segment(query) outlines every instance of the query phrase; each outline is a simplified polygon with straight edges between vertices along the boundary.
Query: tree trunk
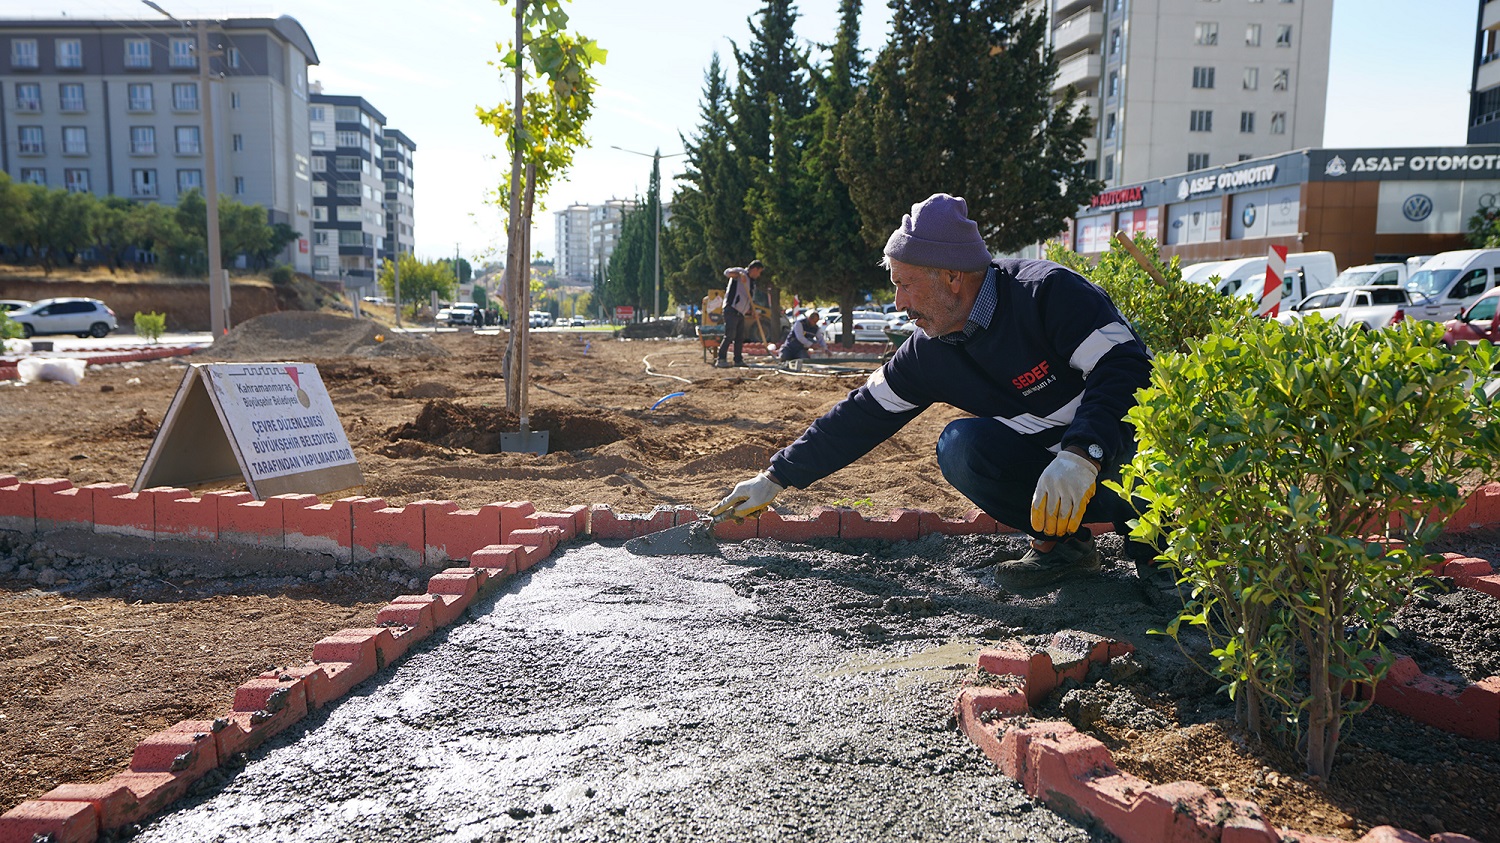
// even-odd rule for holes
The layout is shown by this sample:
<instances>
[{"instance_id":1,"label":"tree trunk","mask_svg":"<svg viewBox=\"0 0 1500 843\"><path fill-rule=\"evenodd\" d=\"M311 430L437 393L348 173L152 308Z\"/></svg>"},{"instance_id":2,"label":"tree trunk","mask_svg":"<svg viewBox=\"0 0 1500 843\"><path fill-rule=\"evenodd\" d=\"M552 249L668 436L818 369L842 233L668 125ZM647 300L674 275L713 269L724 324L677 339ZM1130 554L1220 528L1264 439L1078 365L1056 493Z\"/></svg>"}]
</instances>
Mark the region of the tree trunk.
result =
<instances>
[{"instance_id":1,"label":"tree trunk","mask_svg":"<svg viewBox=\"0 0 1500 843\"><path fill-rule=\"evenodd\" d=\"M527 322L518 308L521 303L522 267L530 264L521 252L524 248L522 209L522 148L519 138L522 120L523 78L522 74L525 0L517 0L515 11L515 48L517 59L514 74L514 117L512 140L513 147L510 183L508 244L506 274L506 299L511 321L504 366L506 385L506 405L508 410L519 413L522 400L520 364L523 354L521 346L525 339L519 332L524 332Z\"/></svg>"},{"instance_id":2,"label":"tree trunk","mask_svg":"<svg viewBox=\"0 0 1500 843\"><path fill-rule=\"evenodd\" d=\"M853 325L856 302L856 293L852 288L847 290L840 296L839 301L841 315L840 320L840 332L838 344L847 350L852 349L854 344L854 329Z\"/></svg>"}]
</instances>

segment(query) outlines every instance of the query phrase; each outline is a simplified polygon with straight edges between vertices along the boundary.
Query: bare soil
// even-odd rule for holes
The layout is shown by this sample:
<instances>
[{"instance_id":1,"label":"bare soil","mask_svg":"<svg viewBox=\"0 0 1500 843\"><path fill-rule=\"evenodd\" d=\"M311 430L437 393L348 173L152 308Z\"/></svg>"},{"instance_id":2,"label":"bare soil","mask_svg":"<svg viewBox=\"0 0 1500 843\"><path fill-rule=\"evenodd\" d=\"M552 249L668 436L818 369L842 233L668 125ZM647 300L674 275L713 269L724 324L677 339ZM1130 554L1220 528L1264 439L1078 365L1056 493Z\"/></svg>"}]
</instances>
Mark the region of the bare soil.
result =
<instances>
[{"instance_id":1,"label":"bare soil","mask_svg":"<svg viewBox=\"0 0 1500 843\"><path fill-rule=\"evenodd\" d=\"M317 363L367 479L362 492L397 505L420 499L450 499L466 506L527 499L543 510L600 502L634 514L659 505L710 505L862 381L861 371L791 375L763 366L719 371L707 365L695 340L615 340L608 332L541 333L531 339L531 428L550 430L552 452L544 456L499 452L500 433L517 430L518 420L504 409L503 338L458 332L414 339L333 317L274 314L244 325L195 360L295 360ZM0 539L0 812L64 782L104 780L124 767L137 740L182 719L215 716L228 708L234 687L268 667L306 660L316 639L339 629L370 624L381 604L416 587L402 576L210 579L187 573L179 580L134 576L118 570L61 576L43 586L36 573L53 563L45 547ZM1349 775L1352 794L1331 787L1262 785L1271 769L1278 781L1299 782L1294 761L1250 744L1213 718L1169 719L1135 731L1139 745L1125 742L1125 728L1100 727L1127 769L1157 781L1193 777L1241 796L1251 787L1300 794L1276 822L1351 837L1381 820L1420 824L1428 813L1447 830L1485 836L1497 828L1497 755L1455 744L1450 755L1400 762L1399 771L1378 754L1391 751L1366 737L1387 727L1404 736L1425 732L1379 713L1356 733L1345 769L1354 770L1371 753L1370 777ZM133 482L184 371L179 361L91 369L78 387L44 383L23 387L0 384L0 471L27 479L59 476L79 485L100 481ZM853 466L805 490L788 490L777 502L780 510L805 514L817 505L851 505L871 515L906 506L958 517L972 505L943 481L933 453L937 435L958 411L935 407ZM1213 688L1199 684L1142 698L1168 712L1172 693L1213 698ZM1454 781L1489 797L1458 806ZM1206 763L1232 756L1245 759L1234 764ZM1473 662L1438 651L1454 665ZM1470 636L1471 647L1494 639Z\"/></svg>"}]
</instances>

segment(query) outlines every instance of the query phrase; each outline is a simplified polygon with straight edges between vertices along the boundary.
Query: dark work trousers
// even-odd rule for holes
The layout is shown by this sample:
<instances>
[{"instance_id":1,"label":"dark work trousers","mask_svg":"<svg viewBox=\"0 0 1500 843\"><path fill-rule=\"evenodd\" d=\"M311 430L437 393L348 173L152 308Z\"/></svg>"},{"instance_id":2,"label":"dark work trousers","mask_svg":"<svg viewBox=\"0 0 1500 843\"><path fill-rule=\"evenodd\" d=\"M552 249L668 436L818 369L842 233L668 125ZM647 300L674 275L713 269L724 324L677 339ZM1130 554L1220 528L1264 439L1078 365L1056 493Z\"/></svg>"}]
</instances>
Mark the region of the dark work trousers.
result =
<instances>
[{"instance_id":1,"label":"dark work trousers","mask_svg":"<svg viewBox=\"0 0 1500 843\"><path fill-rule=\"evenodd\" d=\"M1045 535L1031 528L1031 503L1040 476L1057 455L993 418L964 418L950 423L940 436L937 445L937 459L946 480L985 512L1002 524L1042 540L1056 540L1062 537ZM1134 508L1103 484L1104 480L1120 480L1119 466L1101 470L1095 492L1086 507L1082 524L1111 523L1121 535L1129 532L1126 522L1138 516ZM1157 554L1150 545L1127 540L1127 556L1151 559ZM1125 454L1121 462L1131 459L1132 454ZM1078 536L1088 532L1081 527Z\"/></svg>"},{"instance_id":2,"label":"dark work trousers","mask_svg":"<svg viewBox=\"0 0 1500 843\"><path fill-rule=\"evenodd\" d=\"M743 347L746 337L746 315L731 307L726 306L723 311L725 334L718 351L718 361L726 361L729 347L733 343L735 365L743 365Z\"/></svg>"}]
</instances>

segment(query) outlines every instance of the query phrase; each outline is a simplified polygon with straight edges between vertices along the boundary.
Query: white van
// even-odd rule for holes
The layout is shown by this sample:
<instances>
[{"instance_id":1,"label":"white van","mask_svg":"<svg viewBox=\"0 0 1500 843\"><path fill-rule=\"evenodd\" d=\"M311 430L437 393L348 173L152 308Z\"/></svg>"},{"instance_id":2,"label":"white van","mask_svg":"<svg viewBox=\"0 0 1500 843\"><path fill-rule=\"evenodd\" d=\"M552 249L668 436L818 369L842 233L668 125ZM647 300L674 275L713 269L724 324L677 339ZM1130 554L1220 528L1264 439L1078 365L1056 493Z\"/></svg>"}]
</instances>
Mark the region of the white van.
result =
<instances>
[{"instance_id":1,"label":"white van","mask_svg":"<svg viewBox=\"0 0 1500 843\"><path fill-rule=\"evenodd\" d=\"M1404 286L1408 278L1408 268L1406 263L1375 263L1346 268L1338 277L1333 286L1342 287L1384 285Z\"/></svg>"},{"instance_id":2,"label":"white van","mask_svg":"<svg viewBox=\"0 0 1500 843\"><path fill-rule=\"evenodd\" d=\"M1412 313L1417 318L1433 321L1444 321L1452 318L1486 292L1496 286L1497 275L1500 271L1500 249L1456 250L1438 254L1423 264L1421 269L1412 274L1406 284L1414 299L1421 297L1426 300L1413 305Z\"/></svg>"},{"instance_id":3,"label":"white van","mask_svg":"<svg viewBox=\"0 0 1500 843\"><path fill-rule=\"evenodd\" d=\"M1181 267L1181 281L1185 283L1206 283L1210 277L1217 274L1218 268L1226 261L1210 261L1186 265Z\"/></svg>"},{"instance_id":4,"label":"white van","mask_svg":"<svg viewBox=\"0 0 1500 843\"><path fill-rule=\"evenodd\" d=\"M1281 301L1287 304L1299 301L1307 295L1332 286L1338 274L1335 258L1331 251L1288 254ZM1210 276L1217 275L1216 289L1226 295L1240 295L1254 298L1258 304L1264 293L1264 279L1269 259L1265 256L1222 261ZM1199 284L1208 282L1207 277L1198 279Z\"/></svg>"}]
</instances>

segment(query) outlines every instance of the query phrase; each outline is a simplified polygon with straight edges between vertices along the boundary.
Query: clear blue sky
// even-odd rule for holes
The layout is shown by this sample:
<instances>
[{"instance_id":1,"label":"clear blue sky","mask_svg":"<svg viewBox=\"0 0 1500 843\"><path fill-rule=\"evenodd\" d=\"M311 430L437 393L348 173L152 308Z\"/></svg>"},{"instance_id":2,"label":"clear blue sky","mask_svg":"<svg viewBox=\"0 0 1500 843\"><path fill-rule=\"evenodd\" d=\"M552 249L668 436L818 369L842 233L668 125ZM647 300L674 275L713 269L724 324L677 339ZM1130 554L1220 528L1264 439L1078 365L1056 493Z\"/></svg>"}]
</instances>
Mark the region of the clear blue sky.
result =
<instances>
[{"instance_id":1,"label":"clear blue sky","mask_svg":"<svg viewBox=\"0 0 1500 843\"><path fill-rule=\"evenodd\" d=\"M495 43L507 40L514 27L494 0L290 0L277 4L254 0L159 0L175 16L294 16L305 26L322 61L309 74L332 94L363 96L416 143L416 230L418 255L429 258L452 254L456 248L472 260L498 256L504 242L503 217L485 200L507 171L502 143L474 119L475 105L495 105L503 94L503 79L487 62L496 57ZM611 149L613 145L649 154L658 147L664 155L682 150L678 136L694 132L704 72L715 50L732 67L731 42L747 43L747 22L761 0L575 0L569 5L573 28L599 41L609 51L590 131L594 146L579 153L575 169L544 198L548 210L537 213L532 248L552 254L552 209L644 193L650 159ZM1463 144L1466 134L1467 96L1477 4L1474 0L1335 0L1324 146L1386 146ZM135 0L5 0L0 16L147 17L155 14ZM837 25L837 0L799 0L799 36L812 42L831 42ZM890 15L884 0L865 0L861 42L873 54L883 42ZM663 160L667 192L681 159Z\"/></svg>"}]
</instances>

